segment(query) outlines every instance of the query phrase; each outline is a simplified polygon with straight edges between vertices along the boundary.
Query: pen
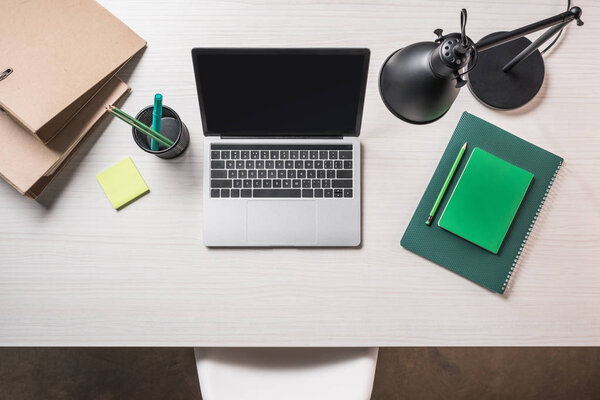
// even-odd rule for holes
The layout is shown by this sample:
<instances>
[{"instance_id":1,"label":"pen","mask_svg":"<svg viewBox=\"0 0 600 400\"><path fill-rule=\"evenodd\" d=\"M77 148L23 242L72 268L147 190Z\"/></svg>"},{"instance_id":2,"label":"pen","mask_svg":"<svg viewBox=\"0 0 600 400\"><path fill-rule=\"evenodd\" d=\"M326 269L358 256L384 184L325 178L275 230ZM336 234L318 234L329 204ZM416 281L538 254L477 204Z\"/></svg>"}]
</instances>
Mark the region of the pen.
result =
<instances>
[{"instance_id":1,"label":"pen","mask_svg":"<svg viewBox=\"0 0 600 400\"><path fill-rule=\"evenodd\" d=\"M467 147L467 143L464 143L460 150L458 155L444 183L432 208L426 221L426 225L430 225L439 206L449 185L462 158L464 154Z\"/></svg>"},{"instance_id":2,"label":"pen","mask_svg":"<svg viewBox=\"0 0 600 400\"><path fill-rule=\"evenodd\" d=\"M153 112L153 116L152 129L160 134L161 131L162 107L162 101L163 97L160 93L155 94ZM159 142L154 139L151 139L151 150L155 151L159 151Z\"/></svg>"}]
</instances>

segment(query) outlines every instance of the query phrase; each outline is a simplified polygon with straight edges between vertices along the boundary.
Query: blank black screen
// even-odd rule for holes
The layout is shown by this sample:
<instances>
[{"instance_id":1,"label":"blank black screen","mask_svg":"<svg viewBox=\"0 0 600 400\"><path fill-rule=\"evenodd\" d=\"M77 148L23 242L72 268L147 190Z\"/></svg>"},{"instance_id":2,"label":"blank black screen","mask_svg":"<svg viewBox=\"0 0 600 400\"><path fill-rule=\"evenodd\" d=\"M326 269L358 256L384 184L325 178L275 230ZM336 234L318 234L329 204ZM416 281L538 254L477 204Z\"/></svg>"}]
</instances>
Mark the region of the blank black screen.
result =
<instances>
[{"instance_id":1,"label":"blank black screen","mask_svg":"<svg viewBox=\"0 0 600 400\"><path fill-rule=\"evenodd\" d=\"M342 134L357 134L359 129L368 63L368 54L291 54L283 52L278 54L269 53L247 54L195 54L196 77L199 88L200 105L202 109L206 134L306 134L323 135L335 133Z\"/></svg>"}]
</instances>

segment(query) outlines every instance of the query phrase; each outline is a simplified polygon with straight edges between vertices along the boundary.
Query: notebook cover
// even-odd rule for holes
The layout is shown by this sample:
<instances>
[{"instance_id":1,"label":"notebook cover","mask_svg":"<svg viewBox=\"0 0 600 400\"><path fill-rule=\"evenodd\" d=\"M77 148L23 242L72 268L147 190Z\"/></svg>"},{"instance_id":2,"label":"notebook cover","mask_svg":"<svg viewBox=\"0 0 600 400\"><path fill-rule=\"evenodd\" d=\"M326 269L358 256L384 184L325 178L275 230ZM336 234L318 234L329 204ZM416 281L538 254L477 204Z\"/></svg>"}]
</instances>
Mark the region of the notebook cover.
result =
<instances>
[{"instance_id":1,"label":"notebook cover","mask_svg":"<svg viewBox=\"0 0 600 400\"><path fill-rule=\"evenodd\" d=\"M533 178L533 174L509 163L477 147L472 151L458 180L454 189L450 194L446 207L441 213L438 224L442 228L463 238L493 253L497 254L509 228Z\"/></svg>"},{"instance_id":2,"label":"notebook cover","mask_svg":"<svg viewBox=\"0 0 600 400\"><path fill-rule=\"evenodd\" d=\"M5 113L0 112L0 167L0 177L3 178L22 194L27 194L32 197L36 197L62 166L91 129L103 116L107 115L104 105L116 103L130 88L118 78L113 78L100 91L67 125L52 141L45 145L35 138ZM33 188L35 196L28 193Z\"/></svg>"},{"instance_id":3,"label":"notebook cover","mask_svg":"<svg viewBox=\"0 0 600 400\"><path fill-rule=\"evenodd\" d=\"M513 135L477 117L465 112L462 116L401 240L401 245L407 249L432 261L497 293L503 294L507 287L518 258L550 188L564 159ZM437 213L431 226L425 224L428 214L461 147L467 141L469 146L464 157L469 158L473 148L478 147L534 174L534 178L498 253L494 254L440 228L437 223L441 214ZM445 196L438 210L444 210L450 196ZM460 176L466 163L462 162L456 172L455 177ZM454 189L457 179L453 179L448 189L450 194Z\"/></svg>"},{"instance_id":4,"label":"notebook cover","mask_svg":"<svg viewBox=\"0 0 600 400\"><path fill-rule=\"evenodd\" d=\"M146 42L128 27L95 1L91 0L39 0L33 1L3 0L0 14L0 48L2 52L0 71L10 68L14 71L0 82L0 107L7 111L20 125L46 143L56 135L68 122L134 54L144 47Z\"/></svg>"}]
</instances>

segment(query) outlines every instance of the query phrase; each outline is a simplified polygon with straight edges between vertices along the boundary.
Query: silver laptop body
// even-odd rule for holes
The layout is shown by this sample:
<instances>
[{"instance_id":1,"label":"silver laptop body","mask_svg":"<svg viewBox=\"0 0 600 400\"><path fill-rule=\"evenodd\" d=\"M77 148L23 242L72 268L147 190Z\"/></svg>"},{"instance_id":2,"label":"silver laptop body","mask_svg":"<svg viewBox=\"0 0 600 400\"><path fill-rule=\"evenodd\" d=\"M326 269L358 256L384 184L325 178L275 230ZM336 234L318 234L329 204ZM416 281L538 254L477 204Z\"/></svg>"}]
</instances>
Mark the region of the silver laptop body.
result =
<instances>
[{"instance_id":1,"label":"silver laptop body","mask_svg":"<svg viewBox=\"0 0 600 400\"><path fill-rule=\"evenodd\" d=\"M359 136L369 60L369 49L237 49L195 48L192 54L204 131L203 236L205 246L358 246L361 240L360 187L360 145Z\"/></svg>"}]
</instances>

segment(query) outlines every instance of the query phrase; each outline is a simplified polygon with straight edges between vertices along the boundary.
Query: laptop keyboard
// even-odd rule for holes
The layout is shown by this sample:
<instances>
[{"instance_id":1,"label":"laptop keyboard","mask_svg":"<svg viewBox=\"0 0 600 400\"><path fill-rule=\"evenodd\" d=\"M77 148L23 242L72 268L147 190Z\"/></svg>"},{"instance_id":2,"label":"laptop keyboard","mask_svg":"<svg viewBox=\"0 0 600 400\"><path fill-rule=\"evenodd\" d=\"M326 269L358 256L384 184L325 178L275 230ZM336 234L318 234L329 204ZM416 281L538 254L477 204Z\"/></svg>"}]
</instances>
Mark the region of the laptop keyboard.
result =
<instances>
[{"instance_id":1,"label":"laptop keyboard","mask_svg":"<svg viewBox=\"0 0 600 400\"><path fill-rule=\"evenodd\" d=\"M258 145L212 144L210 151L210 197L215 198L353 198L353 145Z\"/></svg>"}]
</instances>

